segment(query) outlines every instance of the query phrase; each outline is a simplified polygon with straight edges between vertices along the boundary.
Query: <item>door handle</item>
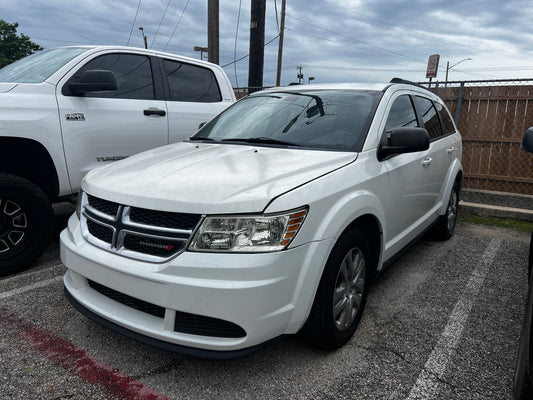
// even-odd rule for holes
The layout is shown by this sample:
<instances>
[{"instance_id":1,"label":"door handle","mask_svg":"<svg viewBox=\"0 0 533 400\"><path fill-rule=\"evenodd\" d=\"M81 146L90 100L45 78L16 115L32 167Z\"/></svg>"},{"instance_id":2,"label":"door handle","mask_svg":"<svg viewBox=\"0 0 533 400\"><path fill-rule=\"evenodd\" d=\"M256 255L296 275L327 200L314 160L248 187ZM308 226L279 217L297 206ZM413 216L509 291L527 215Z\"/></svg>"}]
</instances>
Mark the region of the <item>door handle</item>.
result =
<instances>
[{"instance_id":1,"label":"door handle","mask_svg":"<svg viewBox=\"0 0 533 400\"><path fill-rule=\"evenodd\" d=\"M166 111L160 109L154 108L148 108L150 109L145 109L143 112L145 116L156 115L160 116L164 116L166 115Z\"/></svg>"},{"instance_id":2,"label":"door handle","mask_svg":"<svg viewBox=\"0 0 533 400\"><path fill-rule=\"evenodd\" d=\"M426 167L430 166L433 160L431 159L433 158L426 158L422 161L422 165L425 167Z\"/></svg>"},{"instance_id":3,"label":"door handle","mask_svg":"<svg viewBox=\"0 0 533 400\"><path fill-rule=\"evenodd\" d=\"M455 147L450 147L447 149L447 153L449 154L453 153L456 149Z\"/></svg>"}]
</instances>

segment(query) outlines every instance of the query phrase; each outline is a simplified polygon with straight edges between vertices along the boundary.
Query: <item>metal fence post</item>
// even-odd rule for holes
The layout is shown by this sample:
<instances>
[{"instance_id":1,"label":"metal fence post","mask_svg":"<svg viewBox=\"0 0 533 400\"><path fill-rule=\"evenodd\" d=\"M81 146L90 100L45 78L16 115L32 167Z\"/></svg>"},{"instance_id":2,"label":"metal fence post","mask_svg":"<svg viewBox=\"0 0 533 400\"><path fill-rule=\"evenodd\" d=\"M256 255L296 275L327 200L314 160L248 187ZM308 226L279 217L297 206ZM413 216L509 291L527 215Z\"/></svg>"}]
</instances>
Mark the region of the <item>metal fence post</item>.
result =
<instances>
[{"instance_id":1,"label":"metal fence post","mask_svg":"<svg viewBox=\"0 0 533 400\"><path fill-rule=\"evenodd\" d=\"M457 127L458 125L462 102L464 98L464 83L463 81L460 85L459 94L457 98L457 104L455 117L454 121Z\"/></svg>"}]
</instances>

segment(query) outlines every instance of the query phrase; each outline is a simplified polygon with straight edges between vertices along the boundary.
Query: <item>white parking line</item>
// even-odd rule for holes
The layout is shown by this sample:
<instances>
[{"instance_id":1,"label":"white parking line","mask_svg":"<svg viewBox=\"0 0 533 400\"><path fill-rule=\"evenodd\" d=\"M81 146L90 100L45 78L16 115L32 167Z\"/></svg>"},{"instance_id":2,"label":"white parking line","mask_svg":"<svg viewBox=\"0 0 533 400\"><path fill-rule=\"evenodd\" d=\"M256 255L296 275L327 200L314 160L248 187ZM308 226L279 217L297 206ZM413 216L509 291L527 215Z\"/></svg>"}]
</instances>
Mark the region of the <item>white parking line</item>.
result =
<instances>
[{"instance_id":1,"label":"white parking line","mask_svg":"<svg viewBox=\"0 0 533 400\"><path fill-rule=\"evenodd\" d=\"M41 281L25 286L15 289L6 292L0 293L0 300L3 300L15 295L18 295L30 291L51 285L62 280L63 279L63 275Z\"/></svg>"},{"instance_id":2,"label":"white parking line","mask_svg":"<svg viewBox=\"0 0 533 400\"><path fill-rule=\"evenodd\" d=\"M407 400L429 400L434 398L438 393L444 379L447 366L452 356L458 345L467 322L470 312L489 269L502 243L502 239L493 239L489 244L477 267L472 273L469 282L455 306L446 326L443 331L439 340L434 348L410 393Z\"/></svg>"}]
</instances>

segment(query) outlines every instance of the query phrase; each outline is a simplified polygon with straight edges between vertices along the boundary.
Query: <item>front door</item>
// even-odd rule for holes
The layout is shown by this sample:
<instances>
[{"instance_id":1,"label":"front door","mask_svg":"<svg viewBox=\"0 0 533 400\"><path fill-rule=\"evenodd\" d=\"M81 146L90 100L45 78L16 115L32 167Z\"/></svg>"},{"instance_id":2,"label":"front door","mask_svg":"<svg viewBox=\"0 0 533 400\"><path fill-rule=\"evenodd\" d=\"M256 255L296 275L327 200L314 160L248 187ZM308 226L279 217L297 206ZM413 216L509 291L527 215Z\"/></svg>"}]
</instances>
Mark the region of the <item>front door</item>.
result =
<instances>
[{"instance_id":1,"label":"front door","mask_svg":"<svg viewBox=\"0 0 533 400\"><path fill-rule=\"evenodd\" d=\"M58 86L57 95L66 161L70 180L73 191L78 189L83 176L90 170L98 166L168 143L168 114L165 100L156 100L154 82L150 58L142 54L124 53L109 53L92 58L72 74L68 75ZM84 70L111 70L117 81L117 91L91 92L81 96L71 92L68 87L69 82L78 80Z\"/></svg>"}]
</instances>

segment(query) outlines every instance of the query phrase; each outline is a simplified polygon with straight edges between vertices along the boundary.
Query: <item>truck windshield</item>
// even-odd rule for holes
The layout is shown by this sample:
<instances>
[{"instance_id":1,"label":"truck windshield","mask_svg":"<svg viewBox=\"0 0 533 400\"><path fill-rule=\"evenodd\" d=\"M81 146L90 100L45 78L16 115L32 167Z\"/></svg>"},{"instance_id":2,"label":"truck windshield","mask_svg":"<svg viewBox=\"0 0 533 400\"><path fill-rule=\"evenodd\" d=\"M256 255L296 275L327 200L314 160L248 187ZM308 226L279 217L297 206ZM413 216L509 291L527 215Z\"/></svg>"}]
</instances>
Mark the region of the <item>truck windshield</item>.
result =
<instances>
[{"instance_id":1,"label":"truck windshield","mask_svg":"<svg viewBox=\"0 0 533 400\"><path fill-rule=\"evenodd\" d=\"M26 57L6 66L0 70L0 82L9 83L40 83L44 81L52 75L56 71L78 55L88 50L88 48L74 47L60 48L45 50Z\"/></svg>"},{"instance_id":2,"label":"truck windshield","mask_svg":"<svg viewBox=\"0 0 533 400\"><path fill-rule=\"evenodd\" d=\"M191 140L204 140L232 144L250 144L268 146L282 146L347 151L361 151L371 121L382 92L361 90L321 90L305 91L300 92L286 91L257 93L241 100L216 117L203 127Z\"/></svg>"}]
</instances>

